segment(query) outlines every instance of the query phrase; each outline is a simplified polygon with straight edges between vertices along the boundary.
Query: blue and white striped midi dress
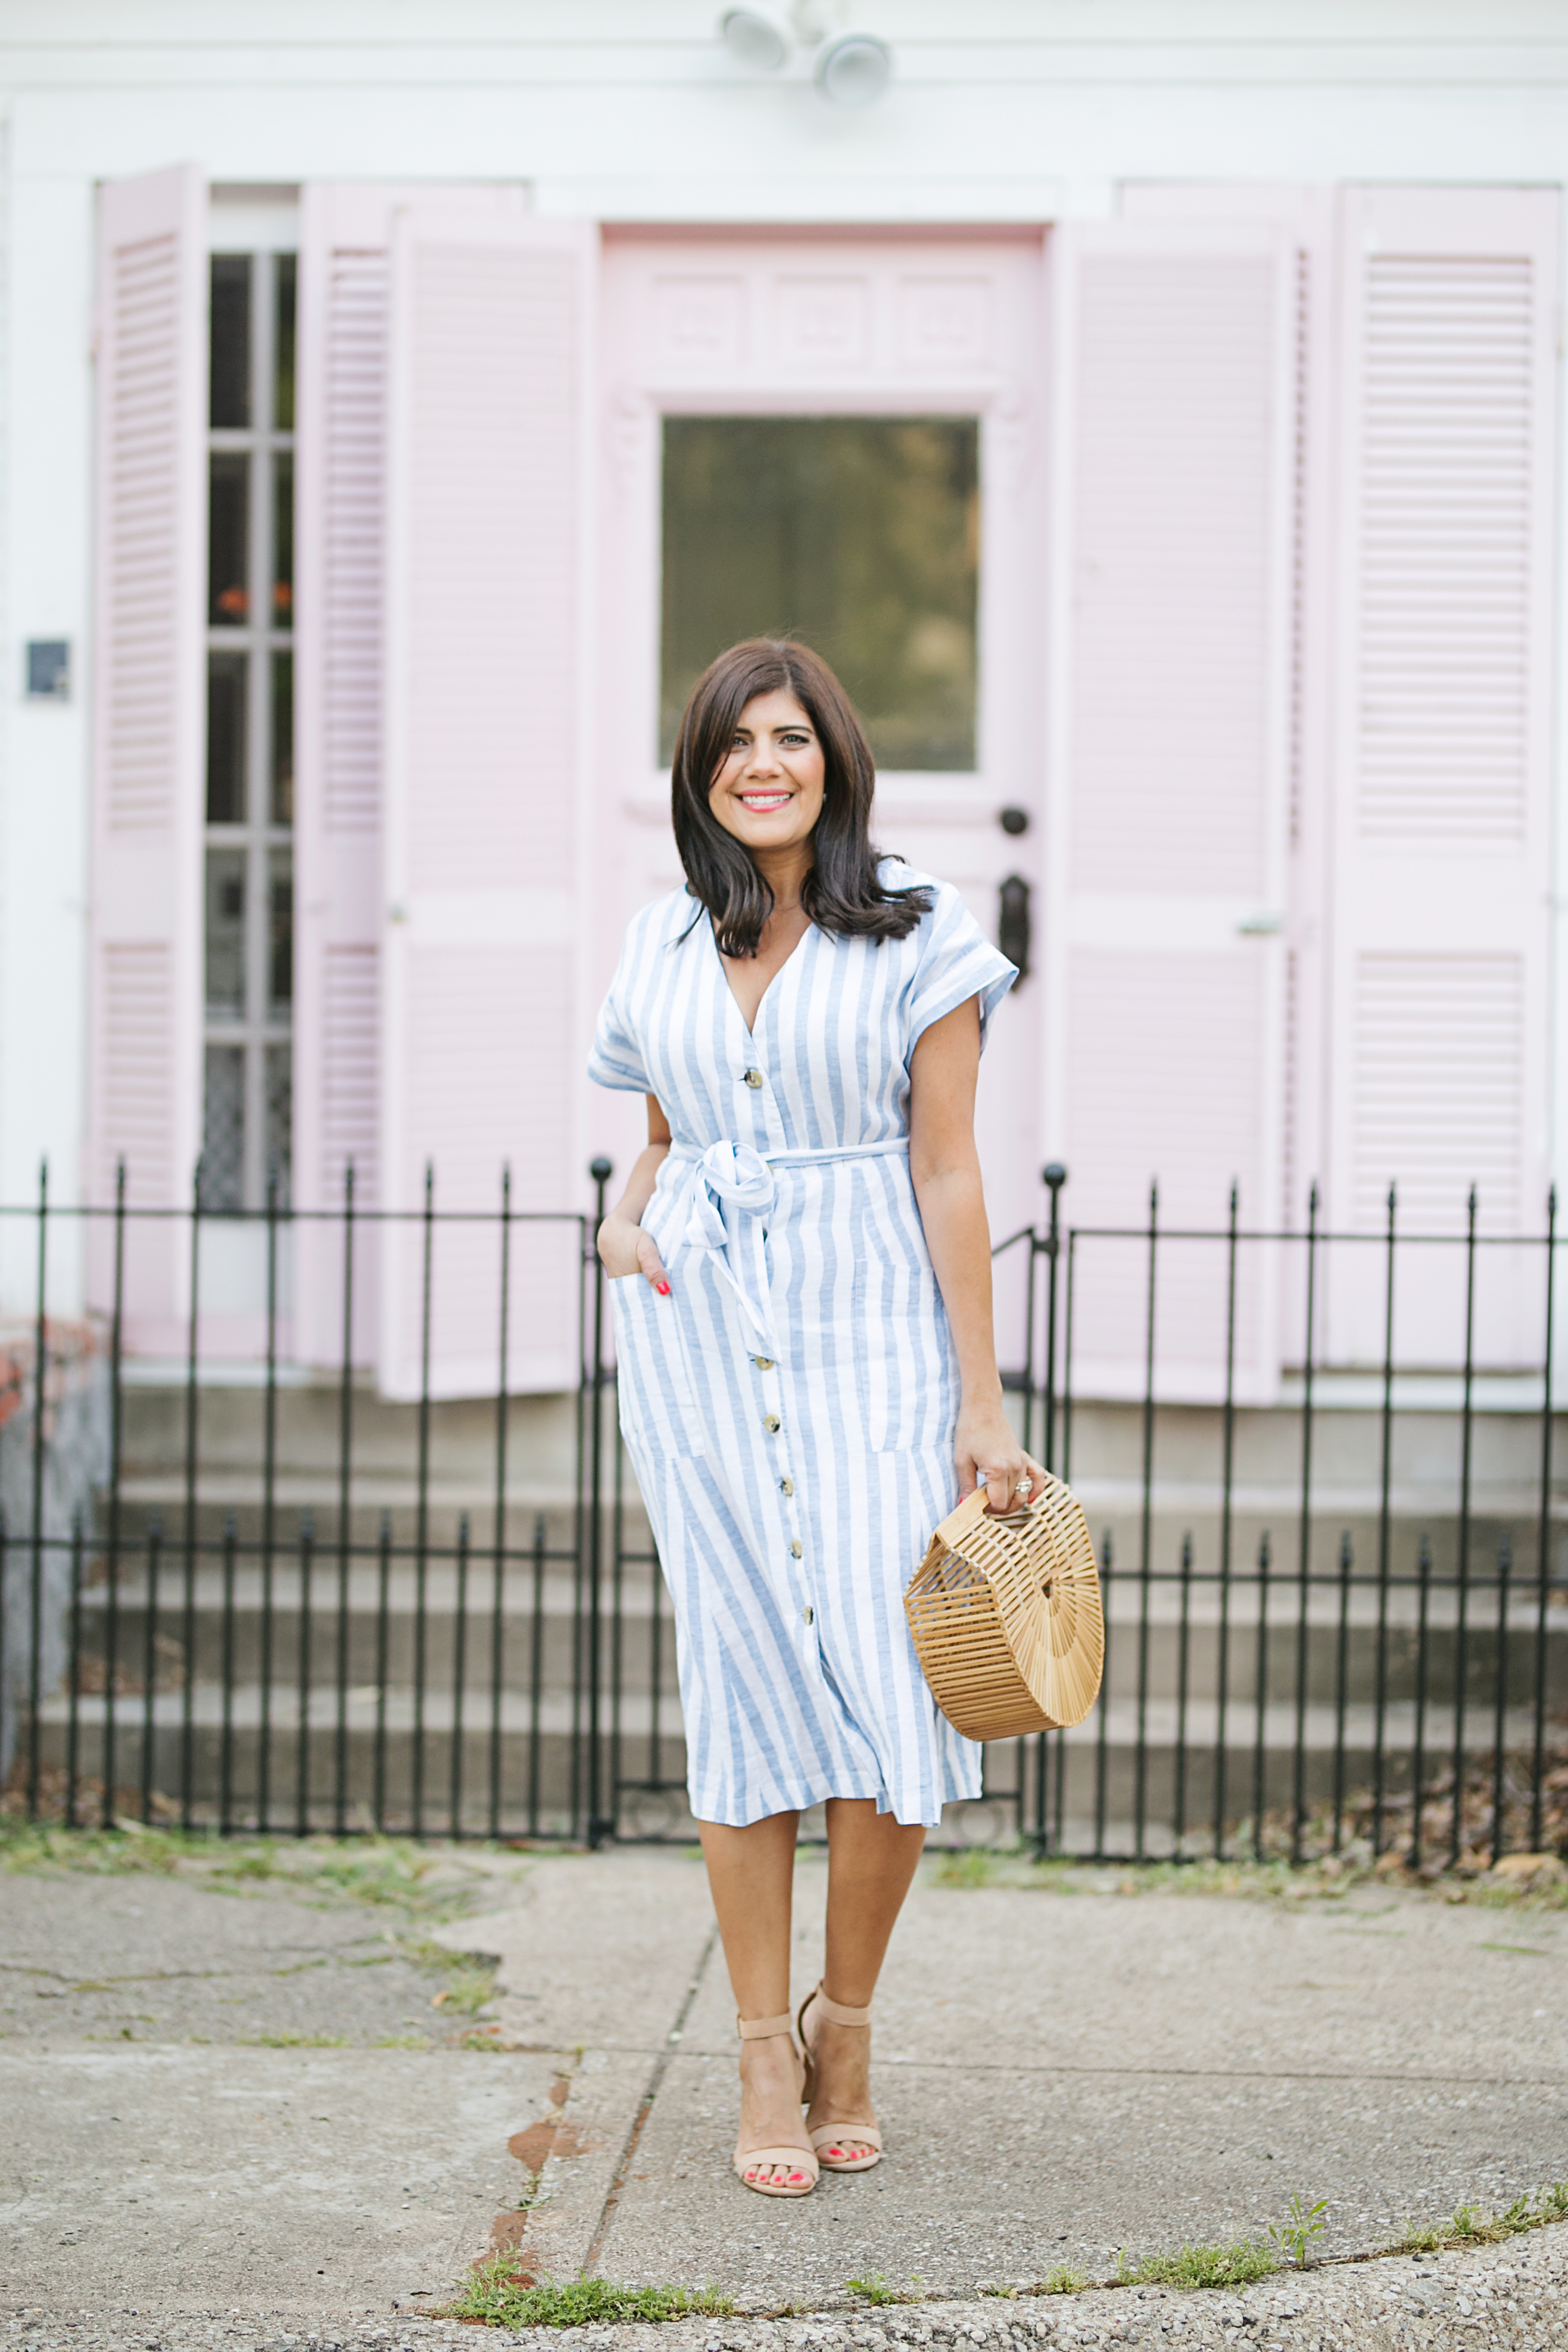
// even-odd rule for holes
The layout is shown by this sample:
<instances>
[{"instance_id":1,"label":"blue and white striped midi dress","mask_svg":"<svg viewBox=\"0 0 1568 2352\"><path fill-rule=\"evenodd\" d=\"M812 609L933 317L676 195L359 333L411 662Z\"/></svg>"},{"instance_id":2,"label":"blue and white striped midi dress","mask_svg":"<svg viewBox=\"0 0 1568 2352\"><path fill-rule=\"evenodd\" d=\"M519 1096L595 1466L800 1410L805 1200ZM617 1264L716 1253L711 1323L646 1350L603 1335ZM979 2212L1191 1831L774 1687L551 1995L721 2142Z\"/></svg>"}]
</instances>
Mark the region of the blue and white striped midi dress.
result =
<instances>
[{"instance_id":1,"label":"blue and white striped midi dress","mask_svg":"<svg viewBox=\"0 0 1568 2352\"><path fill-rule=\"evenodd\" d=\"M873 1800L904 1823L936 1823L945 1801L978 1795L980 1752L936 1710L908 1633L901 1598L935 1526L956 1499L953 1445L959 1399L956 1360L912 1184L908 1154L911 1053L925 1028L974 996L983 1027L1016 976L952 888L886 859L887 887L929 887L933 909L901 940L839 940L812 926L768 986L749 1030L730 988L709 918L683 888L634 919L601 1018L589 1070L600 1085L655 1095L674 1139L643 1221L668 1268L673 1295L661 1298L640 1274L612 1281L622 1423L674 1600L691 1808L697 1820L738 1825L833 1796Z\"/></svg>"}]
</instances>

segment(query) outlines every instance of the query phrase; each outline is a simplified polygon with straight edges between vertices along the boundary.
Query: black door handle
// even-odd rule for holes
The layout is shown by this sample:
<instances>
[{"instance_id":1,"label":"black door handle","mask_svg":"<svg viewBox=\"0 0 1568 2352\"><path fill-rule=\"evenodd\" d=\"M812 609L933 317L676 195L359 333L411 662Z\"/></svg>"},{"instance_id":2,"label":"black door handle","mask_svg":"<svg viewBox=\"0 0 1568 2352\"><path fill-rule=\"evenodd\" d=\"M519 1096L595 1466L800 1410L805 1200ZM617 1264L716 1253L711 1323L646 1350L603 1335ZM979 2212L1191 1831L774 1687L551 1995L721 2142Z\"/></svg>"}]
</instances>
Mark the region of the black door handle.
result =
<instances>
[{"instance_id":1,"label":"black door handle","mask_svg":"<svg viewBox=\"0 0 1568 2352\"><path fill-rule=\"evenodd\" d=\"M1006 877L1000 885L998 942L1001 952L1017 967L1020 982L1029 975L1031 941L1031 886L1026 877L1015 873Z\"/></svg>"}]
</instances>

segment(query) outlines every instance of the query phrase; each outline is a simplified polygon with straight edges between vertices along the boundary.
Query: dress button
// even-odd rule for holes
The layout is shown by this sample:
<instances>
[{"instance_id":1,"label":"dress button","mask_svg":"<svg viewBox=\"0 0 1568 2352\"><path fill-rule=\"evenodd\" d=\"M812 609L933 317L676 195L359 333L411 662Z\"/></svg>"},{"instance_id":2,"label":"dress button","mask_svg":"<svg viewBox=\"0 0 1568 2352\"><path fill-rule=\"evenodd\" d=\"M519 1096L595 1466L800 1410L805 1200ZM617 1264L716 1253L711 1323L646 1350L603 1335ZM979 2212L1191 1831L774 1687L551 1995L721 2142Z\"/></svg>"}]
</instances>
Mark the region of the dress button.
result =
<instances>
[{"instance_id":1,"label":"dress button","mask_svg":"<svg viewBox=\"0 0 1568 2352\"><path fill-rule=\"evenodd\" d=\"M755 1367L760 1371L767 1371L775 1368L775 1360L759 1356L752 1358Z\"/></svg>"},{"instance_id":2,"label":"dress button","mask_svg":"<svg viewBox=\"0 0 1568 2352\"><path fill-rule=\"evenodd\" d=\"M810 1605L807 1605L803 1611L803 1618L806 1624L810 1625L814 1619L814 1612Z\"/></svg>"},{"instance_id":3,"label":"dress button","mask_svg":"<svg viewBox=\"0 0 1568 2352\"><path fill-rule=\"evenodd\" d=\"M779 1481L781 1492L786 1496L792 1496L794 1491L792 1479L786 1477Z\"/></svg>"},{"instance_id":4,"label":"dress button","mask_svg":"<svg viewBox=\"0 0 1568 2352\"><path fill-rule=\"evenodd\" d=\"M790 1553L792 1558L796 1559L801 1559L803 1551L802 1544L798 1540L794 1540L790 1546Z\"/></svg>"},{"instance_id":5,"label":"dress button","mask_svg":"<svg viewBox=\"0 0 1568 2352\"><path fill-rule=\"evenodd\" d=\"M769 1414L764 1418L763 1425L767 1433L770 1434L778 1433L781 1425L779 1416Z\"/></svg>"},{"instance_id":6,"label":"dress button","mask_svg":"<svg viewBox=\"0 0 1568 2352\"><path fill-rule=\"evenodd\" d=\"M745 1083L754 1090L760 1088L764 1082L762 1072L755 1068L748 1068L744 1073Z\"/></svg>"}]
</instances>

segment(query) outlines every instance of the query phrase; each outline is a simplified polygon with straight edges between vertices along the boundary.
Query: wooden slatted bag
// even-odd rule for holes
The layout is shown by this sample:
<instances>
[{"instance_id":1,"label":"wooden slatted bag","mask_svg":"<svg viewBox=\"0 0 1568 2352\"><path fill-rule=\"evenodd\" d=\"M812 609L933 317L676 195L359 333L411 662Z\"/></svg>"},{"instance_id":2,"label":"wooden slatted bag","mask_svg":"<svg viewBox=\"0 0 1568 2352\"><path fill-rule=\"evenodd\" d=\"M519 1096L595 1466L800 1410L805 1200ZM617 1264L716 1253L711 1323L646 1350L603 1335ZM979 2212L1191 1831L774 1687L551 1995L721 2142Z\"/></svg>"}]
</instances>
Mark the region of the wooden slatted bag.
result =
<instances>
[{"instance_id":1,"label":"wooden slatted bag","mask_svg":"<svg viewBox=\"0 0 1568 2352\"><path fill-rule=\"evenodd\" d=\"M905 1608L917 1653L938 1707L960 1733L980 1741L1078 1725L1088 1715L1100 1691L1104 1653L1104 1628L1099 1581L1087 1523L1077 1499L1063 1483L1048 1475L1027 1510L1001 1517L987 1513L983 1486L964 1500L935 1531L924 1560L905 1592Z\"/></svg>"}]
</instances>

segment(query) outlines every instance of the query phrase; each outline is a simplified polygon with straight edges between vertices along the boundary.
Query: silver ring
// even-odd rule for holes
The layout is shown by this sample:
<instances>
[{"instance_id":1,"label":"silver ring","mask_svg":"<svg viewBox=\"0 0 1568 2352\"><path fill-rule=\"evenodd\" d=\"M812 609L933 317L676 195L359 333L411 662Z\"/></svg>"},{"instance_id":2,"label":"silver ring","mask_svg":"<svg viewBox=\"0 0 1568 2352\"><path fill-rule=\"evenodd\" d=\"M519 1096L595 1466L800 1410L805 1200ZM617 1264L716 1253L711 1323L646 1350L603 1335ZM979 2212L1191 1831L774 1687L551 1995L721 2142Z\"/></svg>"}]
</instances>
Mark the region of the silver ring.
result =
<instances>
[{"instance_id":1,"label":"silver ring","mask_svg":"<svg viewBox=\"0 0 1568 2352\"><path fill-rule=\"evenodd\" d=\"M1031 1476L1026 1475L1016 1483L1014 1492L1019 1495L1028 1495L1032 1491L1033 1482Z\"/></svg>"}]
</instances>

